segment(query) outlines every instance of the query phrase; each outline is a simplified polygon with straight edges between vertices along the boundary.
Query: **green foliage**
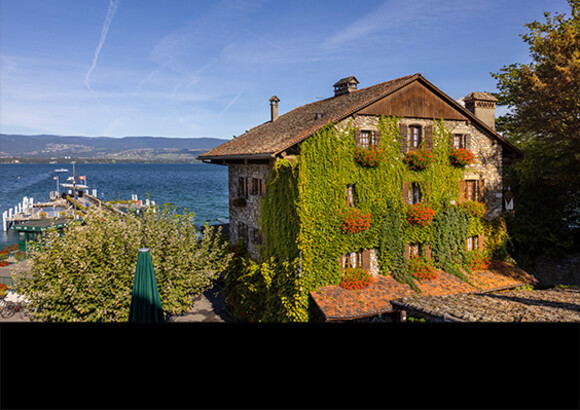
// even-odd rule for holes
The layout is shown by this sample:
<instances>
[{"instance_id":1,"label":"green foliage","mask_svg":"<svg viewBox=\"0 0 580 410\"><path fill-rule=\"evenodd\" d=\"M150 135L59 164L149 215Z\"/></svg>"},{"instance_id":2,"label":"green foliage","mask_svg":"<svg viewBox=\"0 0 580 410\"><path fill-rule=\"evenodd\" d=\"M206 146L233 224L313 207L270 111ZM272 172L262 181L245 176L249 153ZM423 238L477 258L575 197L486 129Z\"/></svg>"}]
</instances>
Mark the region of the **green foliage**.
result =
<instances>
[{"instance_id":1,"label":"green foliage","mask_svg":"<svg viewBox=\"0 0 580 410\"><path fill-rule=\"evenodd\" d=\"M66 227L62 237L55 230L46 234L44 251L32 251L30 258L31 269L29 275L18 279L17 285L30 302L32 308L38 308L37 318L48 321L124 321L128 318L134 272L139 248L146 247L150 249L163 307L166 312L173 314L185 313L192 305L192 297L202 292L220 272L224 270L230 260L226 244L219 233L206 226L203 238L199 243L193 223L193 214L178 215L173 208L167 205L157 213L145 212L138 216L131 214L121 217L112 213L94 208L89 210L83 224L76 223Z\"/></svg>"},{"instance_id":2,"label":"green foliage","mask_svg":"<svg viewBox=\"0 0 580 410\"><path fill-rule=\"evenodd\" d=\"M525 153L525 157L505 167L505 183L513 188L515 213L506 219L517 251L533 255L565 253L574 246L572 227L580 225L580 187L578 183L580 172L580 128L577 123L580 116L580 0L568 0L571 10L570 18L557 13L553 18L549 12L544 13L545 21L535 21L526 25L527 31L520 36L529 47L531 61L527 64L514 63L503 67L500 72L492 75L498 82L499 104L509 107L508 113L497 120L498 130Z\"/></svg>"},{"instance_id":3,"label":"green foliage","mask_svg":"<svg viewBox=\"0 0 580 410\"><path fill-rule=\"evenodd\" d=\"M344 129L337 129L336 124L330 124L301 143L301 153L292 164L285 160L278 160L267 183L266 194L262 201L261 228L267 242L260 262L242 256L226 276L227 296L235 315L251 321L288 320L307 320L308 295L311 291L330 284L339 285L343 278L339 264L341 255L362 249L377 249L380 272L419 290L404 254L406 242L432 244L433 266L467 279L461 269L467 266L465 238L483 232L487 226L482 218L472 215L463 208L453 204L459 197L459 182L465 169L450 164L451 145L450 133L442 121L434 121L432 160L424 170L410 170L403 160L397 117L380 117L375 124L380 133L380 160L367 167L356 160L355 131L350 122ZM429 224L412 224L405 220L409 207L403 203L402 188L404 183L419 185L424 200L436 214ZM370 228L352 229L345 235L344 226L345 215L352 211L347 202L346 185L353 185L355 211L363 215L370 215Z\"/></svg>"}]
</instances>

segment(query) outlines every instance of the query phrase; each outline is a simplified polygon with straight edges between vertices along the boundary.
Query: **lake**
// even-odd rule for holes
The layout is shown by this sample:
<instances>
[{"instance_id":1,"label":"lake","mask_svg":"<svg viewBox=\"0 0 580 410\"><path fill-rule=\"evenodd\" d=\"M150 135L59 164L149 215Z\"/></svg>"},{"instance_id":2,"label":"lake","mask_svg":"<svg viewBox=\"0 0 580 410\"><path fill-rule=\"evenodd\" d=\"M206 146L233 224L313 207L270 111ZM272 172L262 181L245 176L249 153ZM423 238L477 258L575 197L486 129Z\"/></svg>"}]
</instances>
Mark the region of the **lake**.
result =
<instances>
[{"instance_id":1,"label":"lake","mask_svg":"<svg viewBox=\"0 0 580 410\"><path fill-rule=\"evenodd\" d=\"M228 200L227 167L218 165L198 163L192 164L82 164L76 163L76 176L85 176L90 191L97 189L99 198L103 195L105 200L130 200L134 193L144 202L147 196L158 204L171 203L181 210L185 208L196 213L196 222L200 223L206 221L215 222L217 218L228 218L229 213ZM56 191L56 181L52 178L58 175L60 183L64 183L68 177L72 175L72 164L0 164L0 214L21 202L24 196L33 197L35 202L49 202L49 191ZM18 241L14 231L2 232L0 226L0 247ZM54 172L62 168L68 169L70 172ZM66 191L61 187L60 192Z\"/></svg>"}]
</instances>

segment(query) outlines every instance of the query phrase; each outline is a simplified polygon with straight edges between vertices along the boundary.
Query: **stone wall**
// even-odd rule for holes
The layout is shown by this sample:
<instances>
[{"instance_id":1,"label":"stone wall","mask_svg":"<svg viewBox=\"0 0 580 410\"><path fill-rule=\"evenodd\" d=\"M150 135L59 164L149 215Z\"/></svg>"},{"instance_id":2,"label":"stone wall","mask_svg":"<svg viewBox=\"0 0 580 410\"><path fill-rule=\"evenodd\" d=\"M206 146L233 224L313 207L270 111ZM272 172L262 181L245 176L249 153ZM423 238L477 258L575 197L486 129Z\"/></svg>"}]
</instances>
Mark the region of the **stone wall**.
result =
<instances>
[{"instance_id":1,"label":"stone wall","mask_svg":"<svg viewBox=\"0 0 580 410\"><path fill-rule=\"evenodd\" d=\"M229 208L230 228L230 241L233 245L241 238L240 223L245 224L248 231L248 239L247 247L252 257L259 258L258 242L254 240L253 230L259 230L260 226L260 195L253 195L249 191L244 205L236 205L232 202L238 197L238 181L240 177L248 177L250 182L252 178L260 179L265 181L272 170L272 165L266 164L230 164L228 167L228 178L229 196L230 204ZM247 188L250 189L250 183Z\"/></svg>"},{"instance_id":2,"label":"stone wall","mask_svg":"<svg viewBox=\"0 0 580 410\"><path fill-rule=\"evenodd\" d=\"M446 126L451 133L464 134L469 135L467 148L471 150L477 157L477 162L466 170L465 179L485 180L485 201L488 209L486 218L491 220L499 216L502 211L503 192L502 179L502 148L500 144L485 135L476 127L464 121L445 121ZM378 130L378 117L366 115L359 115L345 119L336 125L339 132L347 132L350 127L368 130ZM401 118L400 123L408 125L420 125L423 129L429 125L433 125L434 121L429 119L415 118Z\"/></svg>"}]
</instances>

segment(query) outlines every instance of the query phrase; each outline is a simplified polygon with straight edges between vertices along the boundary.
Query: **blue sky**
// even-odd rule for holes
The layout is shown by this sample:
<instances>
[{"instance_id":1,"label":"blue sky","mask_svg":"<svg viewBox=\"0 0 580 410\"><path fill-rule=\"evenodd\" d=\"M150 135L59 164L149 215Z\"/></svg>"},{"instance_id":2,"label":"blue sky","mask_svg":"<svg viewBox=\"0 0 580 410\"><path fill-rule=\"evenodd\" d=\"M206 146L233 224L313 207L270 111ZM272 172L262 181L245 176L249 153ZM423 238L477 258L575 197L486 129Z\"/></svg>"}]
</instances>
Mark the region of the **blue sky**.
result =
<instances>
[{"instance_id":1,"label":"blue sky","mask_svg":"<svg viewBox=\"0 0 580 410\"><path fill-rule=\"evenodd\" d=\"M496 91L496 82L489 74L510 63L529 61L528 48L518 35L525 32L524 23L543 19L543 11L570 13L566 0L362 0L358 1L324 0L267 1L262 0L0 0L0 133L80 135L121 137L125 136L214 137L228 139L269 119L269 98L275 94L280 98L280 114L307 103L332 96L332 84L342 77L355 75L360 82L359 88L418 72L453 98L460 98L472 91Z\"/></svg>"}]
</instances>

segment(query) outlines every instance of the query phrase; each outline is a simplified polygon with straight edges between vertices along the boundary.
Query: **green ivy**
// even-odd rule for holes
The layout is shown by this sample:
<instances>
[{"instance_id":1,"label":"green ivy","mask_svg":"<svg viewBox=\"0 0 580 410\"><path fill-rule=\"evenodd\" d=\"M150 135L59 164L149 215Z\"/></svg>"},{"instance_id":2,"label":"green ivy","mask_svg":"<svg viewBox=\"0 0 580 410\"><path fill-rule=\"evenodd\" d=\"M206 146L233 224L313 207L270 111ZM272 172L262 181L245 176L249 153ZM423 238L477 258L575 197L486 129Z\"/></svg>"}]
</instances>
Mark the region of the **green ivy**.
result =
<instances>
[{"instance_id":1,"label":"green ivy","mask_svg":"<svg viewBox=\"0 0 580 410\"><path fill-rule=\"evenodd\" d=\"M311 291L330 284L339 285L342 277L339 262L341 254L362 249L377 249L380 272L420 290L409 271L404 253L405 243L425 243L431 245L433 264L438 268L467 280L462 270L468 263L464 242L468 236L496 232L496 244L506 243L501 228L471 214L456 204L459 197L459 180L463 178L464 169L450 165L449 158L452 150L450 132L441 120L435 120L433 128L433 160L424 170L412 171L403 161L398 121L397 117L379 117L375 123L380 135L381 160L372 167L363 166L356 161L355 130L350 120L343 129L335 123L329 124L302 143L301 154L291 163L284 159L278 160L267 182L266 194L262 201L261 227L266 243L259 261L248 261L239 268L238 277L232 280L237 286L229 286L230 298L239 297L238 306L245 306L243 313L250 321L307 321L308 296ZM402 188L404 183L418 183L424 200L436 213L433 221L426 226L409 225L405 217L408 207L403 203ZM371 228L355 233L343 232L341 215L347 212L346 185L354 185L354 201L357 209L371 215Z\"/></svg>"}]
</instances>

